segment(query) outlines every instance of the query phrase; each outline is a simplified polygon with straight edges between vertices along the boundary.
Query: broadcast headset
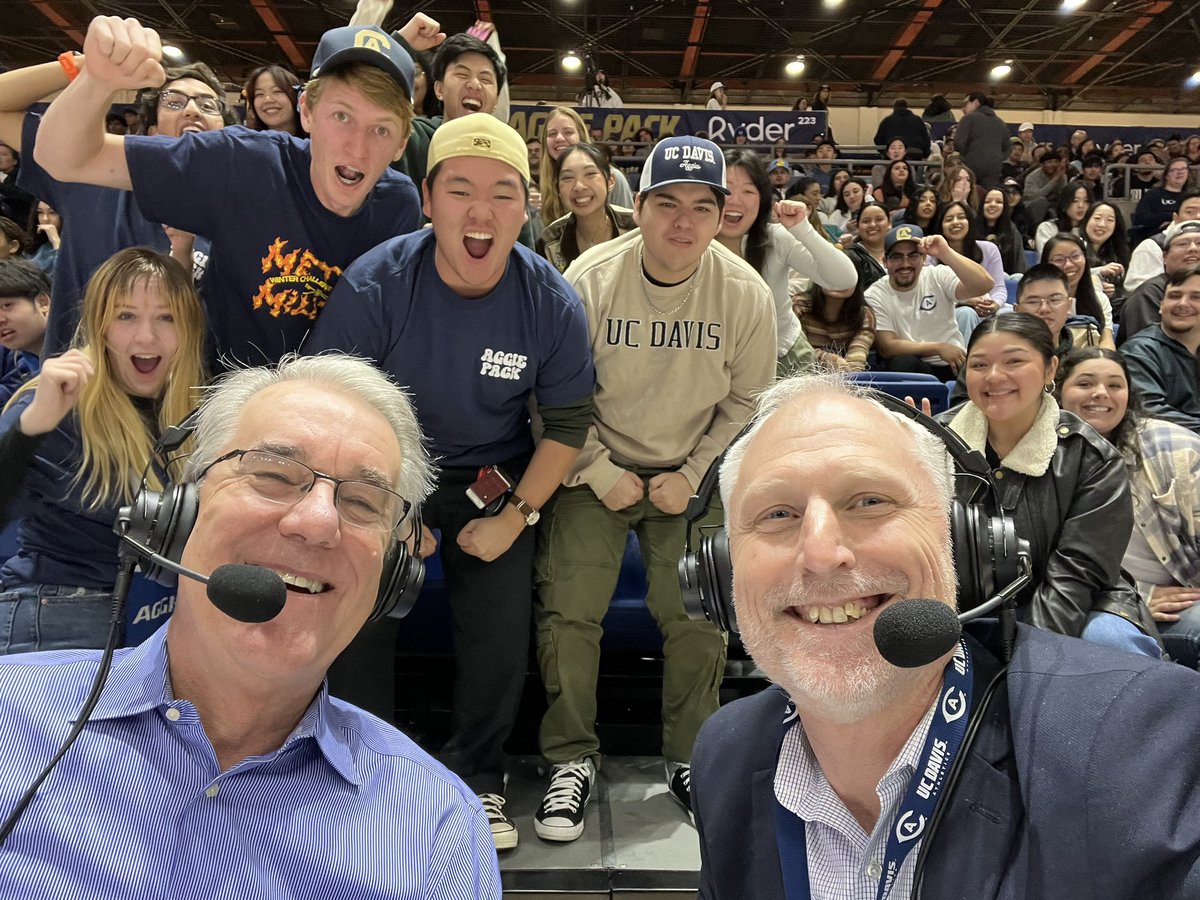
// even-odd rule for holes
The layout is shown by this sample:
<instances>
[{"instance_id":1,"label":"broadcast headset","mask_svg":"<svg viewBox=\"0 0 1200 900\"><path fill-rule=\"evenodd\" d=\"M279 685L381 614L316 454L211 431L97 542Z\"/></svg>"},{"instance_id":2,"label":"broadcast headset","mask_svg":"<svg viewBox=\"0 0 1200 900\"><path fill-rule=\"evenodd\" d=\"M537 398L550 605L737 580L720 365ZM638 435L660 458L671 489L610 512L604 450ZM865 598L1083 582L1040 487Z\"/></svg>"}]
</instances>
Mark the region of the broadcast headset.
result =
<instances>
[{"instance_id":1,"label":"broadcast headset","mask_svg":"<svg viewBox=\"0 0 1200 900\"><path fill-rule=\"evenodd\" d=\"M965 501L957 497L953 500L950 518L954 566L959 578L959 608L963 622L991 611L996 595L1022 580L1024 562L1021 555L1028 553L1027 542L1019 540L1012 517L991 515L978 500L982 487L992 490L995 510L1002 509L991 475L991 468L982 452L970 448L956 433L894 396L870 390L868 398L924 427L941 440L955 463L957 477L975 478L977 486ZM732 594L732 571L727 533L723 525L701 526L699 547L692 549L692 526L705 516L718 487L720 466L725 457L725 452L710 465L685 513L688 523L685 555L680 559L679 572L685 608L692 619L708 619L721 630L739 634ZM732 441L730 447L751 430L749 425Z\"/></svg>"},{"instance_id":2,"label":"broadcast headset","mask_svg":"<svg viewBox=\"0 0 1200 900\"><path fill-rule=\"evenodd\" d=\"M143 477L140 489L130 506L122 509L115 529L123 540L139 557L139 568L145 578L169 587L176 582L176 574L171 567L155 561L152 555L179 565L188 538L196 522L199 505L197 484L188 482L165 483L161 492L150 489ZM418 509L411 514L416 551L411 554L403 541L393 534L384 558L378 592L368 621L372 622L387 616L402 618L410 612L420 593L424 580L424 564L419 555L422 526ZM200 410L194 410L182 422L166 429L154 447L152 458L159 460L164 472L166 455L179 449L196 429Z\"/></svg>"},{"instance_id":3,"label":"broadcast headset","mask_svg":"<svg viewBox=\"0 0 1200 900\"><path fill-rule=\"evenodd\" d=\"M991 490L995 510L1003 510L985 455L967 446L957 434L901 400L875 390L865 395L892 412L905 416L939 437L955 463L956 477L974 478L976 485L965 500L954 498L950 515L954 567L959 576L959 613L957 623L950 608L935 600L907 600L886 609L875 623L875 639L883 657L894 665L906 667L924 665L947 653L959 639L960 624L999 609L1001 666L974 706L964 739L946 777L945 786L930 820L913 871L912 899L921 897L926 862L973 744L995 696L1005 680L1016 634L1015 596L1031 582L1029 543L1018 538L1012 517L991 515L979 501L981 487ZM707 618L720 629L738 634L732 591L732 571L727 534L723 526L699 526L702 533L699 549L692 550L691 527L706 514L717 486L724 452L708 469L686 511L688 523L686 551L678 566L685 607L692 619ZM882 641L880 625L889 617L887 639ZM922 631L933 632L932 639L922 642ZM752 426L747 426L730 445L743 437Z\"/></svg>"}]
</instances>

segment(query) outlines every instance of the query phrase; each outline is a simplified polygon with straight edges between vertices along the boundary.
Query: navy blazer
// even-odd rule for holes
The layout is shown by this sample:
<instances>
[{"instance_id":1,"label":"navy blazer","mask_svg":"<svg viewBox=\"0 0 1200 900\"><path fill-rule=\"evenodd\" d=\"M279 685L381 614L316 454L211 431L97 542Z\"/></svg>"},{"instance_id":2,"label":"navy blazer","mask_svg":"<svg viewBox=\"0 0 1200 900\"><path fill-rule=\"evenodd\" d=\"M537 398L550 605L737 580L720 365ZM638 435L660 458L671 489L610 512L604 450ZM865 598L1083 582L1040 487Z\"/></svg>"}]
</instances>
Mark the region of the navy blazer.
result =
<instances>
[{"instance_id":1,"label":"navy blazer","mask_svg":"<svg viewBox=\"0 0 1200 900\"><path fill-rule=\"evenodd\" d=\"M921 897L931 900L1096 898L1106 900L1195 900L1200 897L1200 674L1174 664L1162 663L1021 625L1007 678L994 695L928 851ZM700 897L710 900L784 900L776 839L774 781L787 694L775 686L722 708L703 725L695 745L691 789L702 859ZM992 623L975 623L967 637L974 664L973 715L999 663L992 651Z\"/></svg>"}]
</instances>

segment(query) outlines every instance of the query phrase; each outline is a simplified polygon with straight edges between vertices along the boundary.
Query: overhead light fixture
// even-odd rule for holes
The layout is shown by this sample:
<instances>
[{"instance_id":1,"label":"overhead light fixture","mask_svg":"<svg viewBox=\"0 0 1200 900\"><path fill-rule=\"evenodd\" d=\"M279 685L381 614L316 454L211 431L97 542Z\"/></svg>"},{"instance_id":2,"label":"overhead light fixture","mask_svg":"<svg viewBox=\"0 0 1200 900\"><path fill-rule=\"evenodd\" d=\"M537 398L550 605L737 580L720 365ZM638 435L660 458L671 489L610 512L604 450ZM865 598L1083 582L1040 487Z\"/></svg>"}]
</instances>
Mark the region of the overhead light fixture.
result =
<instances>
[{"instance_id":1,"label":"overhead light fixture","mask_svg":"<svg viewBox=\"0 0 1200 900\"><path fill-rule=\"evenodd\" d=\"M836 8L841 6L844 0L824 0L824 5L828 8Z\"/></svg>"},{"instance_id":2,"label":"overhead light fixture","mask_svg":"<svg viewBox=\"0 0 1200 900\"><path fill-rule=\"evenodd\" d=\"M162 55L173 60L183 59L184 54L183 52L179 47L165 43L162 47Z\"/></svg>"},{"instance_id":3,"label":"overhead light fixture","mask_svg":"<svg viewBox=\"0 0 1200 900\"><path fill-rule=\"evenodd\" d=\"M806 64L804 54L799 54L788 62L785 67L786 74L793 77L799 76L805 70Z\"/></svg>"},{"instance_id":4,"label":"overhead light fixture","mask_svg":"<svg viewBox=\"0 0 1200 900\"><path fill-rule=\"evenodd\" d=\"M1060 10L1064 12L1073 12L1079 9L1085 5L1086 0L1061 0Z\"/></svg>"},{"instance_id":5,"label":"overhead light fixture","mask_svg":"<svg viewBox=\"0 0 1200 900\"><path fill-rule=\"evenodd\" d=\"M996 65L990 70L989 77L993 80L1001 79L1011 74L1013 61L1012 59L1008 59Z\"/></svg>"},{"instance_id":6,"label":"overhead light fixture","mask_svg":"<svg viewBox=\"0 0 1200 900\"><path fill-rule=\"evenodd\" d=\"M562 67L565 71L572 72L582 69L582 62L576 51L572 50L566 53L562 58L561 63Z\"/></svg>"},{"instance_id":7,"label":"overhead light fixture","mask_svg":"<svg viewBox=\"0 0 1200 900\"><path fill-rule=\"evenodd\" d=\"M1191 74L1185 81L1186 87L1193 88L1200 86L1200 68L1199 68Z\"/></svg>"}]
</instances>

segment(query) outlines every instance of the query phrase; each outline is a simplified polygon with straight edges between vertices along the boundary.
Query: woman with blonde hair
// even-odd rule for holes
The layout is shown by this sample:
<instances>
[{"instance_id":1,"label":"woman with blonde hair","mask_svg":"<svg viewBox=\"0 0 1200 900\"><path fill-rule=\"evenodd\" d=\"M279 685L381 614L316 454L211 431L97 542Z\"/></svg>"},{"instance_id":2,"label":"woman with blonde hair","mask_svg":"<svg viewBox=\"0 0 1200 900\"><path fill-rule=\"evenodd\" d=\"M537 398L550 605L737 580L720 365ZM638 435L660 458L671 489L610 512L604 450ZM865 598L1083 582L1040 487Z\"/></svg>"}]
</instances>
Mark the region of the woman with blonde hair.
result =
<instances>
[{"instance_id":1,"label":"woman with blonde hair","mask_svg":"<svg viewBox=\"0 0 1200 900\"><path fill-rule=\"evenodd\" d=\"M43 362L40 373L15 394L0 417L0 509L6 509L24 485L27 497L17 553L0 567L0 654L64 648L97 648L106 643L119 541L112 529L119 508L132 502L144 475L150 488L160 488L167 474L152 466L152 450L162 429L183 419L193 404L193 390L204 382L202 355L205 332L203 309L189 277L175 261L149 248L135 247L117 253L98 268L86 288L79 327L70 350Z\"/></svg>"},{"instance_id":2,"label":"woman with blonde hair","mask_svg":"<svg viewBox=\"0 0 1200 900\"><path fill-rule=\"evenodd\" d=\"M541 195L541 220L547 226L570 211L564 206L558 189L555 164L567 149L579 143L591 143L588 128L576 111L570 107L560 106L550 111L541 134L542 151L538 177L538 189ZM629 184L623 176L618 174L611 190L610 202L615 206L632 209L633 197Z\"/></svg>"}]
</instances>

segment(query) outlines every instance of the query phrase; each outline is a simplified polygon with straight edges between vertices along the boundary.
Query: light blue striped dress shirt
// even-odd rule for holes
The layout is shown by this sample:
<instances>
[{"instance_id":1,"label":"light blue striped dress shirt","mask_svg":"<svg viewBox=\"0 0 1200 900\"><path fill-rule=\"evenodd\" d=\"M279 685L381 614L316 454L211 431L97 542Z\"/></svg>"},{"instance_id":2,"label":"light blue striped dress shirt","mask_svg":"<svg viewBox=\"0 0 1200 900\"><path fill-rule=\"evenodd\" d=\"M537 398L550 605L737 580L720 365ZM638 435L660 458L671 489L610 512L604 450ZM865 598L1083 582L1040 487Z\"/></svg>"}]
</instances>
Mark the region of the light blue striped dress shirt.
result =
<instances>
[{"instance_id":1,"label":"light blue striped dress shirt","mask_svg":"<svg viewBox=\"0 0 1200 900\"><path fill-rule=\"evenodd\" d=\"M0 898L70 897L127 898L303 898L373 900L380 898L499 898L499 872L489 826L477 799L461 781L392 727L322 691L279 751L246 759L223 773L192 703L171 698L164 627L140 647L120 652L91 722L42 788L0 852ZM65 736L96 670L97 651L57 651L0 658L0 817L4 817Z\"/></svg>"}]
</instances>

